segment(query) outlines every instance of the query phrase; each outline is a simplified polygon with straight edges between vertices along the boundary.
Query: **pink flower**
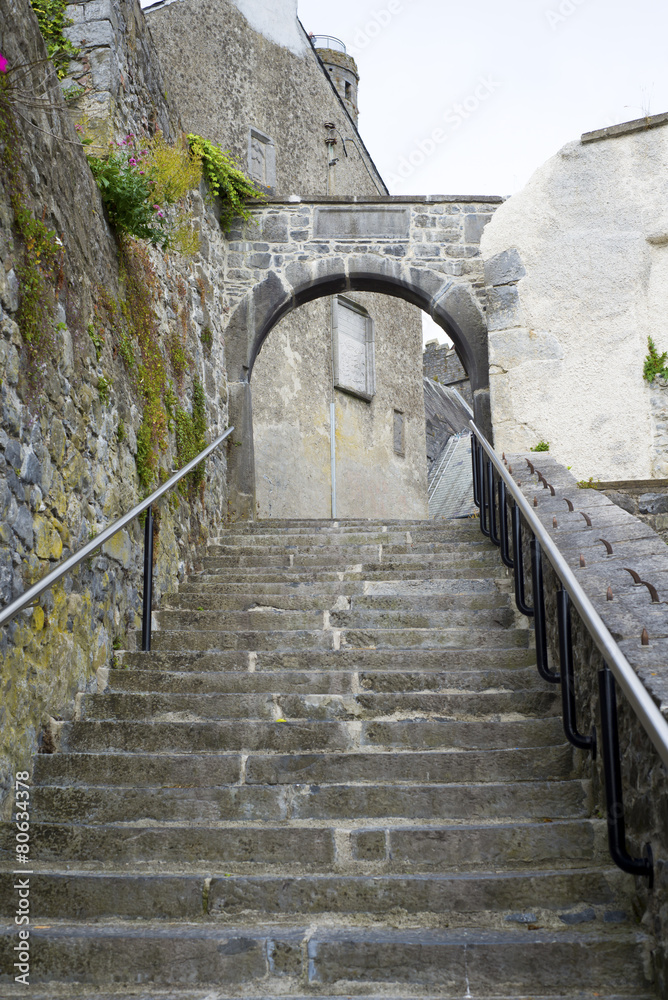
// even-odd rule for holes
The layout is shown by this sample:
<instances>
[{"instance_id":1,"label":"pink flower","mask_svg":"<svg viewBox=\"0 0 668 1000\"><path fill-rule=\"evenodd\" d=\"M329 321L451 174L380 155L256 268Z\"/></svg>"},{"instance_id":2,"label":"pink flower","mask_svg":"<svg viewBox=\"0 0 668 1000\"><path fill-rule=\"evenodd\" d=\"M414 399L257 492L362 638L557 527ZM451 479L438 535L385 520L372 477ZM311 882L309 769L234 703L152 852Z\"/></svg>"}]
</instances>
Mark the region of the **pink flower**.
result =
<instances>
[{"instance_id":1,"label":"pink flower","mask_svg":"<svg viewBox=\"0 0 668 1000\"><path fill-rule=\"evenodd\" d=\"M8 66L8 62L6 58L0 52L0 72L7 72Z\"/></svg>"},{"instance_id":2,"label":"pink flower","mask_svg":"<svg viewBox=\"0 0 668 1000\"><path fill-rule=\"evenodd\" d=\"M160 210L160 206L159 204L155 204L154 203L153 208L155 211L159 211Z\"/></svg>"},{"instance_id":3,"label":"pink flower","mask_svg":"<svg viewBox=\"0 0 668 1000\"><path fill-rule=\"evenodd\" d=\"M129 165L135 166L137 164L137 160L133 157L131 157L128 161Z\"/></svg>"}]
</instances>

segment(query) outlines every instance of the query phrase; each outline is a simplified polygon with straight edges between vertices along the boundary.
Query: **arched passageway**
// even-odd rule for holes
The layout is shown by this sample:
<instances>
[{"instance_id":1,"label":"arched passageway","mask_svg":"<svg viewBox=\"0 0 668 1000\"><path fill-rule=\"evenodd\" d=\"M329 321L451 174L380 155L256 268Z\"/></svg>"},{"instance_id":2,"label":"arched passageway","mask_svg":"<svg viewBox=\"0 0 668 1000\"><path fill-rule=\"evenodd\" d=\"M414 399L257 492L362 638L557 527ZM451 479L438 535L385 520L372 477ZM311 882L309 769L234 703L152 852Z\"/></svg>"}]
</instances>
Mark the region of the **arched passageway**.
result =
<instances>
[{"instance_id":1,"label":"arched passageway","mask_svg":"<svg viewBox=\"0 0 668 1000\"><path fill-rule=\"evenodd\" d=\"M427 312L452 340L471 382L477 423L490 435L489 380L486 321L478 296L482 282L475 266L462 266L477 255L477 247L466 241L467 219L489 217L460 213L460 244L455 248L449 236L450 257L438 257L437 233L425 244L425 233L435 231L423 221L429 216L415 217L416 207L400 205L401 218L406 221L388 220L389 206L383 208L385 236L364 234L359 224L349 221L370 212L361 206L351 206L343 224L350 231L343 236L329 220L327 234L318 236L318 206L293 205L267 206L258 213L255 243L238 243L239 250L245 249L249 264L263 265L235 272L255 279L239 289L225 334L229 398L229 420L235 427L235 446L229 452L228 479L231 503L239 516L252 518L255 510L255 489L251 389L253 367L262 345L274 326L291 311L318 298L350 292L373 292L401 298ZM290 214L292 209L301 211L302 231L291 230ZM444 208L429 204L432 211ZM269 252L257 251L266 246Z\"/></svg>"}]
</instances>

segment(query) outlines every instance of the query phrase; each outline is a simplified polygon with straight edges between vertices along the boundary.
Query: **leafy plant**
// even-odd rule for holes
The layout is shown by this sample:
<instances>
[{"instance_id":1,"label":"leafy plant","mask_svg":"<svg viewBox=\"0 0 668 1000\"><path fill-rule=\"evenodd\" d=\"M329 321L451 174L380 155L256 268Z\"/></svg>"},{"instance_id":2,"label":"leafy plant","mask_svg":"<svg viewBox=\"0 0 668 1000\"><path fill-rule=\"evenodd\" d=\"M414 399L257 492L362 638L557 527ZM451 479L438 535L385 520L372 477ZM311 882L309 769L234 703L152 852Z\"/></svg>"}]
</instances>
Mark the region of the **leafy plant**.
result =
<instances>
[{"instance_id":1,"label":"leafy plant","mask_svg":"<svg viewBox=\"0 0 668 1000\"><path fill-rule=\"evenodd\" d=\"M587 480L578 481L577 485L581 489L596 489L600 482L600 480L595 480L591 477Z\"/></svg>"},{"instance_id":2,"label":"leafy plant","mask_svg":"<svg viewBox=\"0 0 668 1000\"><path fill-rule=\"evenodd\" d=\"M196 378L194 383L193 392L192 415L178 406L175 412L175 423L177 452L182 467L198 455L206 446L206 400L204 391L201 381ZM188 476L190 493L204 485L206 464L203 460Z\"/></svg>"},{"instance_id":3,"label":"leafy plant","mask_svg":"<svg viewBox=\"0 0 668 1000\"><path fill-rule=\"evenodd\" d=\"M100 401L105 405L109 403L110 397L110 392L112 385L112 380L103 375L99 377L97 385Z\"/></svg>"},{"instance_id":4,"label":"leafy plant","mask_svg":"<svg viewBox=\"0 0 668 1000\"><path fill-rule=\"evenodd\" d=\"M148 150L136 150L133 134L129 134L104 158L89 154L87 158L98 186L111 223L118 230L146 241L165 250L168 242L165 230L165 211L152 197L153 183L144 166L143 156L148 155Z\"/></svg>"},{"instance_id":5,"label":"leafy plant","mask_svg":"<svg viewBox=\"0 0 668 1000\"><path fill-rule=\"evenodd\" d=\"M652 338L648 336L648 353L645 359L643 370L643 375L644 379L651 383L657 375L668 380L668 369L665 364L668 359L668 352L663 352L660 356Z\"/></svg>"},{"instance_id":6,"label":"leafy plant","mask_svg":"<svg viewBox=\"0 0 668 1000\"><path fill-rule=\"evenodd\" d=\"M104 338L95 327L93 323L88 324L88 332L95 349L96 355L96 360L99 361L104 344Z\"/></svg>"},{"instance_id":7,"label":"leafy plant","mask_svg":"<svg viewBox=\"0 0 668 1000\"><path fill-rule=\"evenodd\" d=\"M246 220L250 219L250 212L244 203L250 199L265 200L265 196L242 171L229 153L224 151L209 140L195 134L188 134L188 140L192 153L201 160L204 174L213 196L220 198L222 211L221 216L221 225L224 230L229 230L235 217L240 217Z\"/></svg>"},{"instance_id":8,"label":"leafy plant","mask_svg":"<svg viewBox=\"0 0 668 1000\"><path fill-rule=\"evenodd\" d=\"M103 156L88 154L88 160L99 187L110 221L117 230L146 241L162 250L174 249L187 255L192 255L199 250L199 235L193 228L181 203L188 193L199 185L202 174L201 160L191 154L189 145L183 138L171 147L159 131L152 139L140 144L134 134L130 133Z\"/></svg>"},{"instance_id":9,"label":"leafy plant","mask_svg":"<svg viewBox=\"0 0 668 1000\"><path fill-rule=\"evenodd\" d=\"M530 451L535 452L549 452L549 442L541 440L538 444L530 449Z\"/></svg>"},{"instance_id":10,"label":"leafy plant","mask_svg":"<svg viewBox=\"0 0 668 1000\"><path fill-rule=\"evenodd\" d=\"M31 5L36 15L41 33L46 44L48 54L56 69L58 79L62 79L66 76L70 60L78 56L80 51L64 34L64 29L74 23L66 14L68 4L67 0L31 0Z\"/></svg>"}]
</instances>

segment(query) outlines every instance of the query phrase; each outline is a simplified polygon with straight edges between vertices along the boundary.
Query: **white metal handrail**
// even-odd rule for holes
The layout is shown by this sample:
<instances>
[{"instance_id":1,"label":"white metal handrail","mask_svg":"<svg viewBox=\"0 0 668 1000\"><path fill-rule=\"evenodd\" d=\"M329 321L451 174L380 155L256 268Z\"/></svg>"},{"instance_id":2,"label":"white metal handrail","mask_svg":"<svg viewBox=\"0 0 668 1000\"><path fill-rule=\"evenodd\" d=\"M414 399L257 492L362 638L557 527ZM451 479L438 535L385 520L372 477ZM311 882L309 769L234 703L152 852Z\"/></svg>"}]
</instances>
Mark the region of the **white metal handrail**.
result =
<instances>
[{"instance_id":1,"label":"white metal handrail","mask_svg":"<svg viewBox=\"0 0 668 1000\"><path fill-rule=\"evenodd\" d=\"M147 509L181 480L219 446L233 431L235 427L230 427L220 436L181 469L174 473L166 482L128 512L105 529L19 597L0 611L0 627L12 619L22 610L33 603L40 595L98 549L107 541Z\"/></svg>"}]
</instances>

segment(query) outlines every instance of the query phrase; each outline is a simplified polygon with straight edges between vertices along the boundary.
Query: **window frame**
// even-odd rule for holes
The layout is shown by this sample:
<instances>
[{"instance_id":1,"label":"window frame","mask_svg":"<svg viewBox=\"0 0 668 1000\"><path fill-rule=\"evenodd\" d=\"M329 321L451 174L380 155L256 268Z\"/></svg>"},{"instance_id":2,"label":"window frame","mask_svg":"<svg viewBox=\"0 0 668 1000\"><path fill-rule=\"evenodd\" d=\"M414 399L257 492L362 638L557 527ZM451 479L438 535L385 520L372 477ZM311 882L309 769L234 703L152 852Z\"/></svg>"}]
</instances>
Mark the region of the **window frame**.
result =
<instances>
[{"instance_id":1,"label":"window frame","mask_svg":"<svg viewBox=\"0 0 668 1000\"><path fill-rule=\"evenodd\" d=\"M332 345L333 367L333 382L334 388L370 403L376 394L375 367L375 335L374 322L366 309L358 303L344 296L339 295L332 298ZM340 372L339 308L345 308L365 318L365 390L361 391L358 387L348 385L341 381Z\"/></svg>"}]
</instances>

